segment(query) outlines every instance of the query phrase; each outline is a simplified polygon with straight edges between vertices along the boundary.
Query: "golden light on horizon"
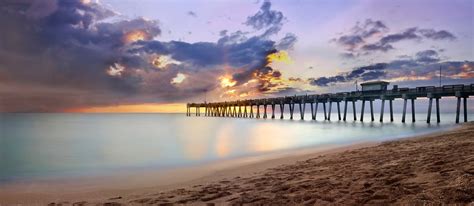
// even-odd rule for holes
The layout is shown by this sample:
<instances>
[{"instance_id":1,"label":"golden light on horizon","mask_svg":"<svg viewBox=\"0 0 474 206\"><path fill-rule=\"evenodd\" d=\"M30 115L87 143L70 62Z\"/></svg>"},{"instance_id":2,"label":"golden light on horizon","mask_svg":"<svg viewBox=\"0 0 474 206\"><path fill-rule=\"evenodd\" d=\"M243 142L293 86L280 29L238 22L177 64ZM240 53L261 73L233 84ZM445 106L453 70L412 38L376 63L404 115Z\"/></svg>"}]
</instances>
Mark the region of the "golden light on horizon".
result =
<instances>
[{"instance_id":1,"label":"golden light on horizon","mask_svg":"<svg viewBox=\"0 0 474 206\"><path fill-rule=\"evenodd\" d=\"M237 82L236 81L231 78L233 77L227 76L221 76L220 78L219 76L220 84L222 88L231 87L235 85L236 85Z\"/></svg>"},{"instance_id":2,"label":"golden light on horizon","mask_svg":"<svg viewBox=\"0 0 474 206\"><path fill-rule=\"evenodd\" d=\"M275 53L273 53L267 56L267 60L271 63L276 62L281 62L289 64L293 63L289 56L287 52L285 51L279 51Z\"/></svg>"},{"instance_id":3,"label":"golden light on horizon","mask_svg":"<svg viewBox=\"0 0 474 206\"><path fill-rule=\"evenodd\" d=\"M79 113L185 113L186 109L186 103L161 103L163 104L155 103L146 103L144 104L129 104L109 106L85 107L79 108L75 108L67 110L64 112Z\"/></svg>"},{"instance_id":4,"label":"golden light on horizon","mask_svg":"<svg viewBox=\"0 0 474 206\"><path fill-rule=\"evenodd\" d=\"M141 30L133 30L135 31L131 31L125 34L123 38L124 43L129 44L127 43L132 43L138 41L149 40L150 38L150 37L145 31Z\"/></svg>"},{"instance_id":5,"label":"golden light on horizon","mask_svg":"<svg viewBox=\"0 0 474 206\"><path fill-rule=\"evenodd\" d=\"M174 84L179 84L183 82L186 78L186 75L182 74L183 73L178 73L176 77L172 79L171 83Z\"/></svg>"}]
</instances>

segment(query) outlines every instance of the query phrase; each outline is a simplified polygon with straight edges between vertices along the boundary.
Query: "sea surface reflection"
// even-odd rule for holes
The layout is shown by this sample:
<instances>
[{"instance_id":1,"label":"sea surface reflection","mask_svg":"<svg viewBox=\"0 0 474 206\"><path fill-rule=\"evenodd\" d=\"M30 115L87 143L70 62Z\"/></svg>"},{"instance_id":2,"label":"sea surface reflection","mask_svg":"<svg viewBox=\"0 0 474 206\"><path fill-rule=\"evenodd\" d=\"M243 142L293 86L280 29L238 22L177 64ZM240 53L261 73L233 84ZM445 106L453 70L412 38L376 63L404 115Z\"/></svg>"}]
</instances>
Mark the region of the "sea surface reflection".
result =
<instances>
[{"instance_id":1,"label":"sea surface reflection","mask_svg":"<svg viewBox=\"0 0 474 206\"><path fill-rule=\"evenodd\" d=\"M414 124L357 122L296 120L248 119L197 117L187 117L182 114L0 114L0 182L48 177L65 177L79 175L93 175L111 171L149 168L155 169L183 167L216 161L247 156L256 156L260 154L309 147L319 147L336 146L368 141L380 141L442 130L453 126L452 121L441 124L427 124L421 119ZM443 114L443 118L449 119L451 114Z\"/></svg>"}]
</instances>

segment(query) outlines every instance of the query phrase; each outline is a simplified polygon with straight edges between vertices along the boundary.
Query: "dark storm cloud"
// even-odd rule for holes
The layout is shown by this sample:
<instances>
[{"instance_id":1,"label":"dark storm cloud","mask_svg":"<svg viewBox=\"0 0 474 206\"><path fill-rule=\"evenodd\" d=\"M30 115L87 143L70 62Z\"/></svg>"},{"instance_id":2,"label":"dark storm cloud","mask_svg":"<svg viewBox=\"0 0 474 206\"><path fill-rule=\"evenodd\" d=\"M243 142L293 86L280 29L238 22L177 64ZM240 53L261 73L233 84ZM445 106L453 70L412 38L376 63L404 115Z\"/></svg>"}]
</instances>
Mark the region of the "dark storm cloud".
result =
<instances>
[{"instance_id":1,"label":"dark storm cloud","mask_svg":"<svg viewBox=\"0 0 474 206\"><path fill-rule=\"evenodd\" d=\"M190 69L204 69L226 64L234 68L244 68L251 72L264 66L268 63L266 57L270 54L276 52L275 47L275 42L258 37L253 37L236 42L228 39L228 36L224 36L216 43L205 42L189 43L178 41L165 42L155 41L138 42L135 44L139 48L134 48L129 51L132 53L140 54L140 52L144 52L154 54L170 55L173 59L187 64L191 66Z\"/></svg>"},{"instance_id":2,"label":"dark storm cloud","mask_svg":"<svg viewBox=\"0 0 474 206\"><path fill-rule=\"evenodd\" d=\"M241 85L252 79L256 79L259 83L254 89L261 91L268 91L277 86L268 79L281 77L281 73L269 67L267 55L277 52L277 47L290 48L296 40L296 36L290 34L284 37L278 44L264 36L248 37L246 32L221 32L221 38L216 42L202 42L190 43L182 41L161 42L155 39L161 32L158 21L139 18L118 21L113 19L116 14L97 3L85 4L78 0L51 2L38 6L38 1L9 1L0 3L0 22L2 29L0 36L0 81L1 111L62 111L69 108L106 105L180 101L198 96L219 87L219 76L228 73L235 76L236 86ZM281 26L282 13L270 9L270 3L264 3L259 14L251 18L254 26L270 29L277 25ZM187 77L181 84L171 84L171 80L179 74L183 74ZM156 60L162 57L170 60ZM257 20L262 17L267 20Z\"/></svg>"},{"instance_id":3,"label":"dark storm cloud","mask_svg":"<svg viewBox=\"0 0 474 206\"><path fill-rule=\"evenodd\" d=\"M440 40L455 40L456 38L453 34L445 30L425 29L421 29L417 27L408 28L400 32L392 33L388 33L389 29L383 22L368 19L362 24L358 22L351 30L351 31L331 40L344 47L345 51L341 56L343 57L350 58L356 57L362 55L367 55L376 52L386 52L395 49L394 43L411 40L414 41L420 41L425 39L437 41Z\"/></svg>"},{"instance_id":4,"label":"dark storm cloud","mask_svg":"<svg viewBox=\"0 0 474 206\"><path fill-rule=\"evenodd\" d=\"M271 2L269 1L264 1L264 2L260 8L260 9L255 15L248 17L246 22L244 23L249 26L250 26L256 30L260 30L265 29L265 30L262 36L267 37L274 34L278 33L281 29L283 25L285 18L282 12L273 10L271 10Z\"/></svg>"}]
</instances>

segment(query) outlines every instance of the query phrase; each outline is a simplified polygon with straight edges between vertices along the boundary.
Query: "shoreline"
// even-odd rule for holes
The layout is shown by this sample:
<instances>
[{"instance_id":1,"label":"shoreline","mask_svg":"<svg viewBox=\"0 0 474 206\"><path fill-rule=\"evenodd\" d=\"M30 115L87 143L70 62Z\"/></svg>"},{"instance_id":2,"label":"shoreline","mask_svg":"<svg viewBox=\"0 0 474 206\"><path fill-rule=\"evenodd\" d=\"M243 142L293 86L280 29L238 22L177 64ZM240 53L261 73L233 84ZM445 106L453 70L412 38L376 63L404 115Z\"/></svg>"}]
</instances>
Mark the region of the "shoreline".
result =
<instances>
[{"instance_id":1,"label":"shoreline","mask_svg":"<svg viewBox=\"0 0 474 206\"><path fill-rule=\"evenodd\" d=\"M78 190L77 182L68 182L57 185L37 185L17 185L0 187L0 204L36 204L43 205L53 202L71 204L75 202L102 203L112 200L119 203L125 204L129 204L140 197L149 196L158 192L175 191L171 196L175 197L180 195L173 194L178 190L185 188L192 188L197 185L211 185L220 181L236 181L227 179L238 177L243 179L249 178L274 168L297 164L302 161L329 156L348 152L373 148L392 142L412 141L418 139L428 138L434 136L440 136L461 131L474 126L473 122L457 127L453 127L439 132L409 137L404 137L394 140L382 142L370 142L354 144L346 146L334 147L329 149L313 148L307 148L298 150L280 152L279 154L269 154L263 157L241 158L235 162L229 163L209 164L204 167L200 166L193 168L183 168L182 171L176 170L169 171L169 173L159 178L157 174L152 172L139 174L135 173L135 177L128 177L127 181L119 182L124 180L124 176L117 175L115 180L110 179L102 182L97 180L89 182L81 182L87 186ZM177 176L186 178L176 182ZM217 199L217 203L223 203L226 201ZM199 201L196 203L205 203L206 201ZM137 202L133 202L133 204L144 204ZM168 179L170 182L161 182Z\"/></svg>"},{"instance_id":2,"label":"shoreline","mask_svg":"<svg viewBox=\"0 0 474 206\"><path fill-rule=\"evenodd\" d=\"M123 194L131 194L148 192L158 190L170 190L190 186L196 184L201 184L219 178L227 178L235 176L244 176L283 164L287 164L315 156L331 154L349 150L372 146L379 144L381 142L363 142L341 146L336 146L312 147L275 152L268 153L257 156L242 157L199 165L187 167L167 169L158 171L142 171L120 172L113 175L88 177L44 179L30 181L7 183L0 186L0 205L5 204L35 204L42 205L57 201L76 202L83 198L89 200L100 200L107 196L114 197ZM141 178L134 178L137 176ZM125 180L125 182L118 182Z\"/></svg>"}]
</instances>

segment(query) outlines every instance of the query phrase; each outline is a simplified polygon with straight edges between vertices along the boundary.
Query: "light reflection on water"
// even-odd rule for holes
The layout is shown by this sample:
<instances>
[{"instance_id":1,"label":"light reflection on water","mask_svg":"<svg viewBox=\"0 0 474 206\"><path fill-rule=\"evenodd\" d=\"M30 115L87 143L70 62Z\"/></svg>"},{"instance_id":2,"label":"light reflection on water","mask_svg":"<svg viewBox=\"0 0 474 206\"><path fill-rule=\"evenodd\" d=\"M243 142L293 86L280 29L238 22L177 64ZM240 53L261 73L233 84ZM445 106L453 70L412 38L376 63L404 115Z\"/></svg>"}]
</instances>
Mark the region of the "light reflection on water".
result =
<instances>
[{"instance_id":1,"label":"light reflection on water","mask_svg":"<svg viewBox=\"0 0 474 206\"><path fill-rule=\"evenodd\" d=\"M112 170L126 170L136 168L151 168L156 169L192 165L219 160L299 148L316 146L343 145L366 141L378 141L430 132L450 127L453 123L445 121L442 125L424 123L422 117L416 124L355 122L337 122L288 120L216 118L206 117L187 117L182 114L0 114L0 182L33 178L98 174ZM443 118L452 120L452 114L443 114ZM366 115L366 120L370 120L370 115Z\"/></svg>"}]
</instances>

